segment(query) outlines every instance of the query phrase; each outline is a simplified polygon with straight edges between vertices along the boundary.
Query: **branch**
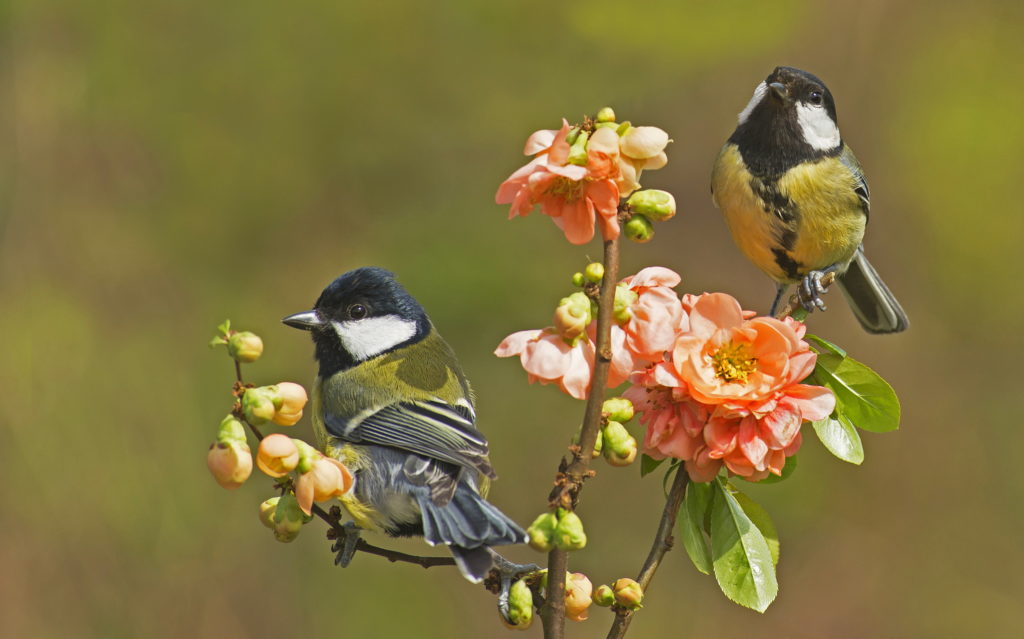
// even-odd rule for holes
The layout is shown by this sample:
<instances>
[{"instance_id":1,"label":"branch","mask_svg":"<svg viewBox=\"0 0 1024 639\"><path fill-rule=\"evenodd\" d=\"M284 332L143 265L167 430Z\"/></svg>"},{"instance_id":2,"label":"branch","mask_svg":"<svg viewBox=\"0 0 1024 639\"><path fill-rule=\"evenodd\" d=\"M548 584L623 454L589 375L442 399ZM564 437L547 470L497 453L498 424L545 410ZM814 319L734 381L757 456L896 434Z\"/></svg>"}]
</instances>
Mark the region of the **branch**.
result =
<instances>
[{"instance_id":1,"label":"branch","mask_svg":"<svg viewBox=\"0 0 1024 639\"><path fill-rule=\"evenodd\" d=\"M793 314L795 311L803 309L802 303L798 294L792 294L789 298L785 306L775 314L776 319L781 319ZM831 271L821 277L820 283L826 289L832 285L836 278L835 272Z\"/></svg>"},{"instance_id":2,"label":"branch","mask_svg":"<svg viewBox=\"0 0 1024 639\"><path fill-rule=\"evenodd\" d=\"M619 266L619 238L604 241L604 276L601 284L598 305L595 364L578 445L572 448L572 460L567 464L563 457L550 498L551 506L574 509L583 483L589 475L589 465L602 422L601 412L612 354L611 349L610 334ZM556 548L549 553L547 597L541 611L545 639L561 639L564 635L565 576L568 566L567 552Z\"/></svg>"},{"instance_id":3,"label":"branch","mask_svg":"<svg viewBox=\"0 0 1024 639\"><path fill-rule=\"evenodd\" d=\"M649 553L639 573L637 580L645 594L664 556L673 546L674 541L672 534L689 480L689 476L681 463L677 468L674 480L667 498L659 526ZM619 639L625 635L635 611L615 607L616 617L606 639Z\"/></svg>"}]
</instances>

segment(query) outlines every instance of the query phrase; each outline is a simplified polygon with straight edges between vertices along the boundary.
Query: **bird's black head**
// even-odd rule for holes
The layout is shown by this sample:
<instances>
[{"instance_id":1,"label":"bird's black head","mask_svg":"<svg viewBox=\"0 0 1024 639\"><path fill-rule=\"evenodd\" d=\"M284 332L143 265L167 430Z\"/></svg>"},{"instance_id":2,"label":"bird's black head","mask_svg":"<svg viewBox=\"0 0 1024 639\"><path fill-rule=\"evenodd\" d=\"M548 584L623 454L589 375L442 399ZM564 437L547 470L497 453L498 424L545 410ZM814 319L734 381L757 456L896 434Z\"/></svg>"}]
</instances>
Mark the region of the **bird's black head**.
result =
<instances>
[{"instance_id":1,"label":"bird's black head","mask_svg":"<svg viewBox=\"0 0 1024 639\"><path fill-rule=\"evenodd\" d=\"M792 67L777 67L766 79L757 86L750 101L738 117L738 126L729 141L737 144L747 164L758 175L777 175L803 161L840 153L842 148L834 99L831 93L821 80L812 74Z\"/></svg>"},{"instance_id":2,"label":"bird's black head","mask_svg":"<svg viewBox=\"0 0 1024 639\"><path fill-rule=\"evenodd\" d=\"M326 377L367 360L420 340L429 334L431 327L428 317L420 305L394 278L393 273L377 267L364 267L343 274L324 289L312 310L290 315L282 320L286 325L311 331L320 365L320 375Z\"/></svg>"}]
</instances>

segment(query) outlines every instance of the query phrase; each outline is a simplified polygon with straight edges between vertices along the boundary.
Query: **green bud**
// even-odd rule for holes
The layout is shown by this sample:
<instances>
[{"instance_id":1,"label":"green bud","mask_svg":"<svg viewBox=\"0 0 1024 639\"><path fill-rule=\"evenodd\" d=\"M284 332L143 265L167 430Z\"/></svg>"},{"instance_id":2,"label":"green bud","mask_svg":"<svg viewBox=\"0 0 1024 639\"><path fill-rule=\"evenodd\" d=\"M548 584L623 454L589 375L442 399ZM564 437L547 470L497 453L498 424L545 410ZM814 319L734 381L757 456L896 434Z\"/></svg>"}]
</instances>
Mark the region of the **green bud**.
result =
<instances>
[{"instance_id":1,"label":"green bud","mask_svg":"<svg viewBox=\"0 0 1024 639\"><path fill-rule=\"evenodd\" d=\"M587 281L594 283L599 283L602 281L604 274L604 267L602 263L598 262L592 262L585 267L584 276Z\"/></svg>"},{"instance_id":2,"label":"green bud","mask_svg":"<svg viewBox=\"0 0 1024 639\"><path fill-rule=\"evenodd\" d=\"M619 123L613 122L595 122L594 127L596 129L608 128L611 129L617 129Z\"/></svg>"},{"instance_id":3,"label":"green bud","mask_svg":"<svg viewBox=\"0 0 1024 639\"><path fill-rule=\"evenodd\" d=\"M563 550L578 550L584 548L587 540L582 521L575 512L559 509L558 524L554 532L554 540L555 546Z\"/></svg>"},{"instance_id":4,"label":"green bud","mask_svg":"<svg viewBox=\"0 0 1024 639\"><path fill-rule=\"evenodd\" d=\"M647 217L638 214L633 216L625 223L623 231L627 238L639 243L645 243L651 240L654 235L653 225Z\"/></svg>"},{"instance_id":5,"label":"green bud","mask_svg":"<svg viewBox=\"0 0 1024 639\"><path fill-rule=\"evenodd\" d=\"M574 286L578 287L582 287L585 283L584 276L582 272L575 272L572 277L572 282Z\"/></svg>"},{"instance_id":6,"label":"green bud","mask_svg":"<svg viewBox=\"0 0 1024 639\"><path fill-rule=\"evenodd\" d=\"M261 425L272 419L276 411L274 401L276 395L270 387L257 387L246 390L242 398L242 407L245 418L255 426Z\"/></svg>"},{"instance_id":7,"label":"green bud","mask_svg":"<svg viewBox=\"0 0 1024 639\"><path fill-rule=\"evenodd\" d=\"M554 314L554 321L555 329L564 339L575 339L585 332L593 317L591 313L591 300L583 291L578 291L565 298L562 298Z\"/></svg>"},{"instance_id":8,"label":"green bud","mask_svg":"<svg viewBox=\"0 0 1024 639\"><path fill-rule=\"evenodd\" d=\"M600 585L593 591L592 600L594 604L603 607L608 607L612 605L616 602L614 592L609 585Z\"/></svg>"},{"instance_id":9,"label":"green bud","mask_svg":"<svg viewBox=\"0 0 1024 639\"><path fill-rule=\"evenodd\" d=\"M224 443L229 443L233 442L246 443L246 434L244 424L233 415L228 414L220 424L217 436L217 442Z\"/></svg>"},{"instance_id":10,"label":"green bud","mask_svg":"<svg viewBox=\"0 0 1024 639\"><path fill-rule=\"evenodd\" d=\"M628 121L620 123L616 130L617 134L621 137L627 133L631 127L631 123Z\"/></svg>"},{"instance_id":11,"label":"green bud","mask_svg":"<svg viewBox=\"0 0 1024 639\"><path fill-rule=\"evenodd\" d=\"M620 578L612 586L616 603L621 606L630 610L636 610L642 607L642 603L644 595L643 591L639 583L632 579L626 578Z\"/></svg>"},{"instance_id":12,"label":"green bud","mask_svg":"<svg viewBox=\"0 0 1024 639\"><path fill-rule=\"evenodd\" d=\"M620 284L616 287L613 305L613 314L617 322L621 324L627 322L632 316L631 306L638 300L639 295L624 284Z\"/></svg>"},{"instance_id":13,"label":"green bud","mask_svg":"<svg viewBox=\"0 0 1024 639\"><path fill-rule=\"evenodd\" d=\"M623 423L630 421L635 414L633 405L628 399L621 397L616 397L605 400L602 406L602 414L607 415L608 420Z\"/></svg>"},{"instance_id":14,"label":"green bud","mask_svg":"<svg viewBox=\"0 0 1024 639\"><path fill-rule=\"evenodd\" d=\"M653 189L647 189L633 193L627 201L627 205L631 208L634 213L643 215L652 221L657 222L668 220L676 214L676 203L672 194L665 191Z\"/></svg>"},{"instance_id":15,"label":"green bud","mask_svg":"<svg viewBox=\"0 0 1024 639\"><path fill-rule=\"evenodd\" d=\"M508 617L504 621L506 626L512 629L525 630L532 624L534 612L533 603L533 593L525 580L520 579L513 583L509 593Z\"/></svg>"},{"instance_id":16,"label":"green bud","mask_svg":"<svg viewBox=\"0 0 1024 639\"><path fill-rule=\"evenodd\" d=\"M297 537L304 523L309 521L306 517L293 494L289 493L280 497L271 519L274 524L274 535L277 540L284 543L289 543Z\"/></svg>"},{"instance_id":17,"label":"green bud","mask_svg":"<svg viewBox=\"0 0 1024 639\"><path fill-rule=\"evenodd\" d=\"M589 138L589 133L582 131L571 145L567 163L575 165L586 166L588 159L586 144Z\"/></svg>"},{"instance_id":18,"label":"green bud","mask_svg":"<svg viewBox=\"0 0 1024 639\"><path fill-rule=\"evenodd\" d=\"M610 420L603 430L605 439L602 453L608 463L614 466L626 466L631 464L635 461L638 451L637 443L621 423Z\"/></svg>"},{"instance_id":19,"label":"green bud","mask_svg":"<svg viewBox=\"0 0 1024 639\"><path fill-rule=\"evenodd\" d=\"M304 441L292 438L299 453L299 460L296 468L298 472L303 474L309 472L312 468L314 462L320 454L317 450Z\"/></svg>"},{"instance_id":20,"label":"green bud","mask_svg":"<svg viewBox=\"0 0 1024 639\"><path fill-rule=\"evenodd\" d=\"M578 127L572 127L568 133L566 139L567 144L572 145L575 143L582 130Z\"/></svg>"},{"instance_id":21,"label":"green bud","mask_svg":"<svg viewBox=\"0 0 1024 639\"><path fill-rule=\"evenodd\" d=\"M272 497L261 503L259 507L259 520L267 527L273 529L275 528L275 524L274 519L276 510L280 497Z\"/></svg>"},{"instance_id":22,"label":"green bud","mask_svg":"<svg viewBox=\"0 0 1024 639\"><path fill-rule=\"evenodd\" d=\"M260 337L253 333L246 331L236 333L230 336L227 343L228 353L232 358L241 363L249 363L254 362L259 359L263 351L263 343Z\"/></svg>"},{"instance_id":23,"label":"green bud","mask_svg":"<svg viewBox=\"0 0 1024 639\"><path fill-rule=\"evenodd\" d=\"M595 119L599 123L614 122L616 117L615 113L612 108L606 106L599 110Z\"/></svg>"},{"instance_id":24,"label":"green bud","mask_svg":"<svg viewBox=\"0 0 1024 639\"><path fill-rule=\"evenodd\" d=\"M541 552L549 552L553 547L553 538L559 520L553 512L547 512L538 516L528 528L527 532L529 540L529 545L533 548Z\"/></svg>"}]
</instances>

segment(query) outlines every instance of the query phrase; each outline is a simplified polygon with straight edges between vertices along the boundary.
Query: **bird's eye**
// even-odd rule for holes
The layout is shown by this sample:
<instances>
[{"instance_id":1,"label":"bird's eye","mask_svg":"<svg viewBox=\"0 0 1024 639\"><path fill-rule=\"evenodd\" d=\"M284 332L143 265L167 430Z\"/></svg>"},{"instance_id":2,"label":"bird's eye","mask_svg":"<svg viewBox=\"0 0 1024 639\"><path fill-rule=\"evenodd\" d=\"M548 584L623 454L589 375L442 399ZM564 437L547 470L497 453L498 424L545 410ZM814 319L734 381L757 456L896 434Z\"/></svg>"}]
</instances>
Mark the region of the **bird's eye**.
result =
<instances>
[{"instance_id":1,"label":"bird's eye","mask_svg":"<svg viewBox=\"0 0 1024 639\"><path fill-rule=\"evenodd\" d=\"M809 102L814 105L819 106L823 103L823 96L822 92L818 91L812 91L809 95Z\"/></svg>"},{"instance_id":2,"label":"bird's eye","mask_svg":"<svg viewBox=\"0 0 1024 639\"><path fill-rule=\"evenodd\" d=\"M347 308L347 313L351 319L356 320L362 319L366 317L367 313L367 309L364 305L360 304L353 304Z\"/></svg>"}]
</instances>

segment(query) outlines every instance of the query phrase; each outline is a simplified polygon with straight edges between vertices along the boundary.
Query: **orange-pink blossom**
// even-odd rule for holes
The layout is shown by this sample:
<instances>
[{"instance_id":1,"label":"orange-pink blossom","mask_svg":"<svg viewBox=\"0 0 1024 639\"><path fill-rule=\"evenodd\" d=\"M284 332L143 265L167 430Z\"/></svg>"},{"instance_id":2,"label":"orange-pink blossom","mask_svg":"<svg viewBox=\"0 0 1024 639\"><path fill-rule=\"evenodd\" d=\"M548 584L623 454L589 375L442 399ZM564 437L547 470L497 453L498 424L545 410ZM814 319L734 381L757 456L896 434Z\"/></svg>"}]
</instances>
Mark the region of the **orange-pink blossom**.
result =
<instances>
[{"instance_id":1,"label":"orange-pink blossom","mask_svg":"<svg viewBox=\"0 0 1024 639\"><path fill-rule=\"evenodd\" d=\"M499 187L495 197L498 204L511 204L510 218L527 215L536 205L540 205L542 214L550 216L572 244L583 244L593 239L596 216L600 223L602 234L606 239L613 239L619 235L618 214L619 188L615 180L619 177L618 148L618 136L612 129L597 129L589 139L586 166L568 164L570 147L566 139L572 127L564 119L562 128L556 132L545 130L535 132L528 140L524 152L536 155L532 160L509 176Z\"/></svg>"}]
</instances>

